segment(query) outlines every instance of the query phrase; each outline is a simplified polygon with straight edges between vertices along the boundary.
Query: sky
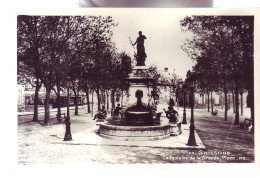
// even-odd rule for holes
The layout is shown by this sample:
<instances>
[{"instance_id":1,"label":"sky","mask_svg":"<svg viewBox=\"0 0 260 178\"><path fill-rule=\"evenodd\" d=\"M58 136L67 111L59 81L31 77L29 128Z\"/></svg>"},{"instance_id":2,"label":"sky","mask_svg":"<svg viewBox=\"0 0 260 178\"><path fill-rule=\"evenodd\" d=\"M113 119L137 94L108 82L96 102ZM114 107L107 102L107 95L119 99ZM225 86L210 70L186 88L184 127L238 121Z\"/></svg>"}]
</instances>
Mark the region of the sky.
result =
<instances>
[{"instance_id":1,"label":"sky","mask_svg":"<svg viewBox=\"0 0 260 178\"><path fill-rule=\"evenodd\" d=\"M91 12L87 12L94 15L108 15L112 16L115 21L119 24L112 29L114 33L112 40L116 43L116 46L119 52L125 52L129 54L134 61L134 51L136 51L131 44L129 38L134 42L138 36L138 32L141 30L146 37L145 44L144 44L147 56L146 61L146 66L152 65L156 65L161 71L166 67L168 67L170 73L175 69L175 73L184 79L188 70L191 69L194 64L185 52L180 48L183 42L187 35L181 31L180 24L180 20L186 16L179 14L173 10L169 9L165 10L159 9L120 9L115 11Z\"/></svg>"},{"instance_id":2,"label":"sky","mask_svg":"<svg viewBox=\"0 0 260 178\"><path fill-rule=\"evenodd\" d=\"M146 63L147 66L154 64L160 69L164 69L164 67L168 67L170 73L175 68L176 73L183 78L186 74L187 70L191 69L192 65L193 65L191 59L187 55L181 48L183 41L187 35L183 34L180 27L180 20L184 17L179 15L170 10L165 11L146 9L140 9L132 13L130 9L121 14L112 16L119 23L118 27L114 28L114 39L118 48L124 51L128 51L133 55L135 49L130 44L129 36L134 43L138 36L138 32L142 31L146 38L144 46L145 46L147 56Z\"/></svg>"},{"instance_id":3,"label":"sky","mask_svg":"<svg viewBox=\"0 0 260 178\"><path fill-rule=\"evenodd\" d=\"M114 36L113 38L120 53L123 51L129 54L134 59L134 48L130 45L129 36L134 42L138 36L138 32L142 31L147 38L145 41L145 47L147 56L146 61L147 66L154 64L161 70L168 66L169 72L174 72L184 80L186 76L186 72L195 64L181 48L186 38L191 36L181 31L180 22L184 17L194 15L226 15L231 14L233 15L250 14L255 12L247 9L202 9L160 8L96 8L74 9L54 9L42 10L36 9L26 9L26 15L31 15L93 15L112 16L116 23L117 21L119 25L113 28ZM24 9L16 12L18 14L24 14Z\"/></svg>"}]
</instances>

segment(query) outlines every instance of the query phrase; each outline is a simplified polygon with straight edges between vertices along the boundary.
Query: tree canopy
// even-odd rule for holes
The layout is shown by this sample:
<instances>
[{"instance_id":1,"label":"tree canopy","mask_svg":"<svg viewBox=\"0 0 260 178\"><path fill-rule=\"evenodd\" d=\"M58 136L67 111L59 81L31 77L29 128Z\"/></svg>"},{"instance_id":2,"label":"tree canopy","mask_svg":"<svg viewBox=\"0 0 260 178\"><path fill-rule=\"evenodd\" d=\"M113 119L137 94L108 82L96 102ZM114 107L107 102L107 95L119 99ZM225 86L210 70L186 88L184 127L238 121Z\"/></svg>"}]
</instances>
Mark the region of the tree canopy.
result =
<instances>
[{"instance_id":1,"label":"tree canopy","mask_svg":"<svg viewBox=\"0 0 260 178\"><path fill-rule=\"evenodd\" d=\"M238 124L238 91L242 88L246 88L252 99L253 93L253 74L253 58L254 46L253 42L254 34L254 16L191 16L184 19L180 22L183 32L190 31L194 34L191 39L187 39L181 48L197 63L193 68L198 78L200 89L205 91L234 90L236 94L236 124Z\"/></svg>"},{"instance_id":2,"label":"tree canopy","mask_svg":"<svg viewBox=\"0 0 260 178\"><path fill-rule=\"evenodd\" d=\"M119 54L116 50L115 46L111 39L113 34L111 29L117 25L111 16L31 16L21 15L17 17L17 32L18 80L25 77L35 79L43 84L46 89L45 125L48 123L49 115L49 107L50 91L54 89L58 95L67 78L70 77L76 95L81 89L89 88L94 90L99 89L111 89L112 86L123 86L123 77L127 75L130 71L131 67L130 57L123 53Z\"/></svg>"}]
</instances>

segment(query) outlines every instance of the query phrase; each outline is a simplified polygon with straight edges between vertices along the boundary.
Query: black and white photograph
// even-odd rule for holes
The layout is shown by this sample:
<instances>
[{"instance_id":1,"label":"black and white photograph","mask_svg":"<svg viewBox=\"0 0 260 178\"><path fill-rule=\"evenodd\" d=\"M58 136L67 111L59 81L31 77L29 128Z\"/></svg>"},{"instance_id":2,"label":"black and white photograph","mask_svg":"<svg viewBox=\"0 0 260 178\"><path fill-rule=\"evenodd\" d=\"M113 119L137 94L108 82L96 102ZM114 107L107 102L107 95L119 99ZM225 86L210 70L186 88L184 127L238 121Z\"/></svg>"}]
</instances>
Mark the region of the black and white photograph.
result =
<instances>
[{"instance_id":1,"label":"black and white photograph","mask_svg":"<svg viewBox=\"0 0 260 178\"><path fill-rule=\"evenodd\" d=\"M255 80L257 76L255 71L256 27L256 19L259 12L255 9L185 9L163 8L88 8L61 13L55 12L47 14L34 11L29 13L17 13L17 20L17 147L18 165L111 164L146 164L219 163L255 163L255 108Z\"/></svg>"}]
</instances>

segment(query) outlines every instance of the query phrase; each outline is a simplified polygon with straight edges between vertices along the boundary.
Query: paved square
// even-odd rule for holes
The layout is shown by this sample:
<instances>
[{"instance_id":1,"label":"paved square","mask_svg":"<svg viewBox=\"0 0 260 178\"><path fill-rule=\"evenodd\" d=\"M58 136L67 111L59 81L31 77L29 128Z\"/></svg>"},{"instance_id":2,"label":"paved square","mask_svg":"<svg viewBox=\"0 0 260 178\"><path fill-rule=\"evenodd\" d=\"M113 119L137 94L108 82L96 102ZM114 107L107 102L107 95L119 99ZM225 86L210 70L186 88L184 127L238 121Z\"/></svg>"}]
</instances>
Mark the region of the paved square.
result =
<instances>
[{"instance_id":1,"label":"paved square","mask_svg":"<svg viewBox=\"0 0 260 178\"><path fill-rule=\"evenodd\" d=\"M145 147L164 148L185 149L194 149L205 150L206 148L197 133L195 131L195 135L196 141L198 146L188 146L186 145L189 137L189 124L185 124L187 125L182 125L182 132L180 135L176 136L170 136L169 138L161 140L149 141L123 141L113 140L101 137L96 132L99 126L96 127L96 128L89 132L80 132L73 135L73 140L71 141L65 141L61 140L53 142L51 143L58 144L62 144L83 145L99 145L120 146L124 146L141 147Z\"/></svg>"},{"instance_id":2,"label":"paved square","mask_svg":"<svg viewBox=\"0 0 260 178\"><path fill-rule=\"evenodd\" d=\"M199 146L194 148L186 146L189 134L189 127L190 109L187 110L187 125L182 125L182 134L176 137L171 137L165 140L151 141L125 142L107 139L100 137L95 133L98 127L90 114L86 113L86 107L80 107L79 116L73 115L73 107L71 113L71 130L73 141L69 142L63 142L65 131L65 125L64 121L60 124L54 119L51 126L41 126L44 118L44 113L40 113L40 123L30 122L32 115L24 116L19 116L18 129L18 141L19 145L18 150L19 155L18 159L20 164L78 164L82 163L121 164L128 164L145 163L145 164L164 163L250 163L254 162L254 135L246 130L242 130L237 126L231 124L234 117L230 111L228 121L223 121L224 112L219 108L219 116L213 116L205 110L195 109L195 125L196 129L195 136L197 142ZM229 154L227 158L237 158L234 160L226 159L224 154ZM53 110L51 114L54 118L57 112ZM182 113L182 108L179 108L179 113ZM222 159L215 160L215 156ZM195 159L190 158L195 156ZM207 150L203 151L206 147Z\"/></svg>"}]
</instances>

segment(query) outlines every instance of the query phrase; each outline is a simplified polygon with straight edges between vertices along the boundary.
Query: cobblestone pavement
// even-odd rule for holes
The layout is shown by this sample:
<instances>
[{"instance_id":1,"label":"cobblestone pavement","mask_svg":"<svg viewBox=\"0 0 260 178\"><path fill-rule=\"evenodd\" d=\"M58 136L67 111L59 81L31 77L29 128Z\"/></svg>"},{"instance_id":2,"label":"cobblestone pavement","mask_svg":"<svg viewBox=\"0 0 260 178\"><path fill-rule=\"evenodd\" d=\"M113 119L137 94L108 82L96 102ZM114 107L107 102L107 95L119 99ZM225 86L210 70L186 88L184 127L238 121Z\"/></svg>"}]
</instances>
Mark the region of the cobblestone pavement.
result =
<instances>
[{"instance_id":1,"label":"cobblestone pavement","mask_svg":"<svg viewBox=\"0 0 260 178\"><path fill-rule=\"evenodd\" d=\"M62 164L95 163L116 163L120 164L143 163L183 163L218 162L254 162L254 134L247 131L243 130L230 123L234 114L230 114L228 121L223 121L222 115L222 111L219 111L219 116L213 116L204 110L195 110L195 124L197 132L207 149L207 151L197 150L198 151L188 150L181 150L162 148L140 147L114 146L90 145L77 145L53 144L51 143L64 138L65 128L64 123L57 123L56 119L51 119L52 126L42 126L43 114L40 114L40 123L28 122L32 119L32 115L18 117L18 162L21 164ZM75 113L71 111L71 120L72 138L75 133L84 131L88 132L92 131L96 124L92 119L90 114L86 114L86 108L80 108L78 116L72 115ZM187 110L187 119L189 125L190 110ZM179 114L182 115L182 108L179 108ZM55 116L56 112L50 115Z\"/></svg>"}]
</instances>

